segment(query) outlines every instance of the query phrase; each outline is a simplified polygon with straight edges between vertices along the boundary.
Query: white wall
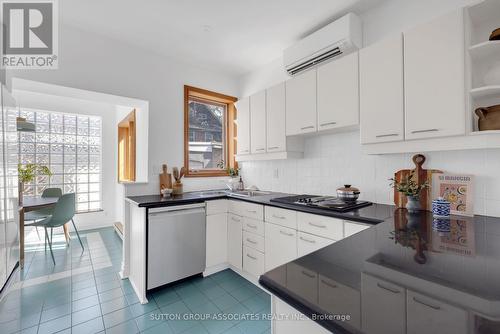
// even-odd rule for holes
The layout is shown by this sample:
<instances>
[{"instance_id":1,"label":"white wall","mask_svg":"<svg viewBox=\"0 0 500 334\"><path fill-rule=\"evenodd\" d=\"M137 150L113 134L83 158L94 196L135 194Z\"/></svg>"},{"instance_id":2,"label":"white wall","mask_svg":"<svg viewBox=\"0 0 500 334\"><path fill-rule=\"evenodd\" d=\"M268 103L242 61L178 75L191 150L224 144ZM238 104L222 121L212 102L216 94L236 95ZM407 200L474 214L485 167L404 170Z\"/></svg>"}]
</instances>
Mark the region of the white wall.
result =
<instances>
[{"instance_id":1,"label":"white wall","mask_svg":"<svg viewBox=\"0 0 500 334\"><path fill-rule=\"evenodd\" d=\"M412 154L399 154L379 156L362 155L358 132L342 134L326 135L307 138L305 145L306 149L304 159L292 160L242 163L242 173L247 186L253 184L262 189L295 193L327 194L334 195L336 188L347 183L357 186L362 190L362 198L381 203L392 204L392 192L388 180L397 170L412 167L411 158ZM475 174L476 184L474 196L476 213L496 216L500 216L500 177L497 176L500 169L500 150L469 150L465 151L441 152L427 153L427 168L433 168L451 172ZM374 9L360 15L364 23L364 37L366 45L371 44L389 34L402 31L466 4L475 2L471 0L444 0L440 1L424 0L419 1L401 0L391 0ZM240 78L240 96L246 96L287 79L287 75L282 68L282 59L277 59L267 65ZM278 178L273 177L277 170Z\"/></svg>"},{"instance_id":2,"label":"white wall","mask_svg":"<svg viewBox=\"0 0 500 334\"><path fill-rule=\"evenodd\" d=\"M163 56L111 39L63 25L60 29L60 53L58 70L36 70L10 71L8 78L17 77L59 85L136 98L149 101L149 183L131 186L127 186L126 194L142 194L157 193L159 189L158 175L161 171L161 165L166 162L170 166L183 166L183 85L185 84L207 89L230 95L237 95L237 79L191 65L180 63ZM205 179L184 179L185 190L223 186L223 179L211 179L208 183Z\"/></svg>"}]
</instances>

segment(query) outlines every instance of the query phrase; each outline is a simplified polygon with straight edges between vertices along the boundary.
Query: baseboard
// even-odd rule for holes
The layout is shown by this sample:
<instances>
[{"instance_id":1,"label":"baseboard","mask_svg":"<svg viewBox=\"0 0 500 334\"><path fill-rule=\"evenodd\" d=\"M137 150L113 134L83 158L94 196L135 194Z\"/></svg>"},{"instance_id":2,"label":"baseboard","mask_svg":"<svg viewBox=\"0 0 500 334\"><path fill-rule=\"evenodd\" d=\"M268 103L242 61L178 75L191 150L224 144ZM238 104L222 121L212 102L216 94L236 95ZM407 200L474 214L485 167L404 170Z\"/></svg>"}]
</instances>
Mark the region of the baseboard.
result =
<instances>
[{"instance_id":1,"label":"baseboard","mask_svg":"<svg viewBox=\"0 0 500 334\"><path fill-rule=\"evenodd\" d=\"M248 281L252 283L256 286L260 288L262 290L271 295L271 292L270 292L259 284L258 279L259 281L259 277L256 277L250 274L231 265L229 265L229 269L230 269L235 272L239 275L244 278Z\"/></svg>"},{"instance_id":2,"label":"baseboard","mask_svg":"<svg viewBox=\"0 0 500 334\"><path fill-rule=\"evenodd\" d=\"M222 271L229 268L229 264L227 263L224 263L220 264L206 268L204 272L203 273L203 277L206 277L218 272Z\"/></svg>"}]
</instances>

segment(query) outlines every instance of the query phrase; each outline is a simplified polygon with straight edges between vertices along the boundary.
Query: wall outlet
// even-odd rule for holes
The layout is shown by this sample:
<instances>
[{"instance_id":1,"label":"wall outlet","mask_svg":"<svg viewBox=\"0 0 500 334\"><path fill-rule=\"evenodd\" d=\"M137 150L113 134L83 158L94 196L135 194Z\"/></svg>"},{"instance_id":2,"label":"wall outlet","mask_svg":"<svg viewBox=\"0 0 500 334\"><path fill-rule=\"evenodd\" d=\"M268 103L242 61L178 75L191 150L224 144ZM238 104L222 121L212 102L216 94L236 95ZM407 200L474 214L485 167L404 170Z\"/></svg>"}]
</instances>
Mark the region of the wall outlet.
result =
<instances>
[{"instance_id":1,"label":"wall outlet","mask_svg":"<svg viewBox=\"0 0 500 334\"><path fill-rule=\"evenodd\" d=\"M273 178L278 179L279 177L279 169L277 168L276 167L273 171Z\"/></svg>"}]
</instances>

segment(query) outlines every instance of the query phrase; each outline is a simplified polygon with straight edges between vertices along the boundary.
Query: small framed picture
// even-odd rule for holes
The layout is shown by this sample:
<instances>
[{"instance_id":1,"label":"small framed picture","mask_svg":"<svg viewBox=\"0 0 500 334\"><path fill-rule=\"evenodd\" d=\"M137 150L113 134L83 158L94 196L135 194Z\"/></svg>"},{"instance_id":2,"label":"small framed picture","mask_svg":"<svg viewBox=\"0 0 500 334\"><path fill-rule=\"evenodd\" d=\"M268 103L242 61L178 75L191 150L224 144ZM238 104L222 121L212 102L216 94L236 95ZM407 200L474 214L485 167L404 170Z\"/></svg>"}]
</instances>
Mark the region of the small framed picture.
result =
<instances>
[{"instance_id":1,"label":"small framed picture","mask_svg":"<svg viewBox=\"0 0 500 334\"><path fill-rule=\"evenodd\" d=\"M451 203L451 214L456 215L473 216L474 213L473 208L473 175L466 175L442 173L444 174L434 174L432 182L432 198L435 199L439 197L442 197Z\"/></svg>"}]
</instances>

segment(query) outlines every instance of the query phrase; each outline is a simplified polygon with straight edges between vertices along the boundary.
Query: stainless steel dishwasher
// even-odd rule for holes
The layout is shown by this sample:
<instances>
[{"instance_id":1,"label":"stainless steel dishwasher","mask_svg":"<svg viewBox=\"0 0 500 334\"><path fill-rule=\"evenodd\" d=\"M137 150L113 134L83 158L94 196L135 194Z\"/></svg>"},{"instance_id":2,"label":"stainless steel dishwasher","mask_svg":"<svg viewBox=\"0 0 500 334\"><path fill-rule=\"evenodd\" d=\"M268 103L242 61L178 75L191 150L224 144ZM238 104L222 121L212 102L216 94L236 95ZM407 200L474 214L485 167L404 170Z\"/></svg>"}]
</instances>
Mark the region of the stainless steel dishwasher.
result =
<instances>
[{"instance_id":1,"label":"stainless steel dishwasher","mask_svg":"<svg viewBox=\"0 0 500 334\"><path fill-rule=\"evenodd\" d=\"M203 272L205 268L206 240L205 203L199 203L149 209L148 220L148 232L147 289L151 289Z\"/></svg>"}]
</instances>

